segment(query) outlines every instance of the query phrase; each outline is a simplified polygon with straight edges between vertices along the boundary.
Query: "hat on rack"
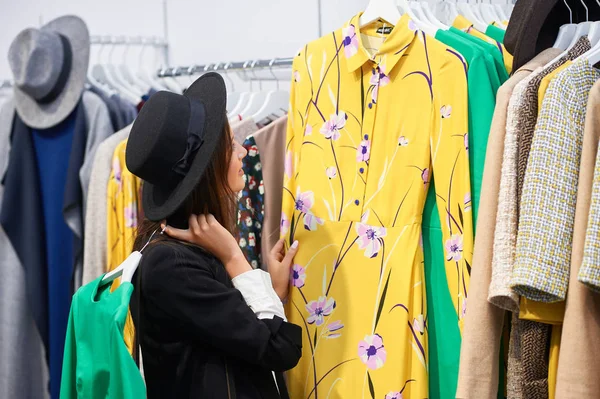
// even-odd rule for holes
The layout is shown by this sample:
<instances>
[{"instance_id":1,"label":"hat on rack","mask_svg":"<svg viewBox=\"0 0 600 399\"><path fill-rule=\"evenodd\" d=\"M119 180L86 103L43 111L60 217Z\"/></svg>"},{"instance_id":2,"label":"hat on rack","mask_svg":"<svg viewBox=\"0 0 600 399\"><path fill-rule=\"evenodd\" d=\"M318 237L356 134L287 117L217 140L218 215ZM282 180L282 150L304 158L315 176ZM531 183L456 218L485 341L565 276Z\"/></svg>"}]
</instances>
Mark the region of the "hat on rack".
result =
<instances>
[{"instance_id":1,"label":"hat on rack","mask_svg":"<svg viewBox=\"0 0 600 399\"><path fill-rule=\"evenodd\" d=\"M212 72L203 75L192 84L183 95L162 91L153 95L145 104L133 125L126 148L126 166L133 174L144 180L142 200L145 217L153 221L160 221L175 213L181 206L200 181L213 155L222 134L226 119L226 87L222 77L217 73Z\"/></svg>"},{"instance_id":2,"label":"hat on rack","mask_svg":"<svg viewBox=\"0 0 600 399\"><path fill-rule=\"evenodd\" d=\"M38 129L44 129L54 126L62 121L74 110L82 95L89 63L90 49L90 38L88 29L83 20L75 16L62 16L48 23L39 29L29 28L20 32L9 47L8 59L14 78L14 91L15 105L19 116L28 126Z\"/></svg>"}]
</instances>

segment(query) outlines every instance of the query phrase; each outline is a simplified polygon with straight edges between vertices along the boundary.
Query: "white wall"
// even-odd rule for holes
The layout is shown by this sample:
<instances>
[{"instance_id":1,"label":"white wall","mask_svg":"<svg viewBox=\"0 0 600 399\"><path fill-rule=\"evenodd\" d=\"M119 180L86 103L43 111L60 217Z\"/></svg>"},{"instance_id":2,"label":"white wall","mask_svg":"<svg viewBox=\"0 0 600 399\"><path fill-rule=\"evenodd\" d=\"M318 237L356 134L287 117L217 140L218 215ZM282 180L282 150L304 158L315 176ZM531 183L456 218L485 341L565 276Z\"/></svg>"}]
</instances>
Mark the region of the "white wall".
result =
<instances>
[{"instance_id":1,"label":"white wall","mask_svg":"<svg viewBox=\"0 0 600 399\"><path fill-rule=\"evenodd\" d=\"M240 61L249 59L293 56L302 45L318 37L318 0L166 0L167 18L167 33L170 46L170 64L174 66L224 61ZM36 27L60 15L77 14L86 21L92 35L125 35L164 36L163 0L0 0L0 80L12 77L5 57L11 42L20 30L31 26ZM339 27L354 14L365 7L369 0L322 0L322 32L325 34ZM138 64L137 49L132 49L127 60L128 64ZM97 58L98 46L93 46L92 61ZM113 55L113 61L123 57L118 49ZM144 63L155 62L147 51Z\"/></svg>"}]
</instances>

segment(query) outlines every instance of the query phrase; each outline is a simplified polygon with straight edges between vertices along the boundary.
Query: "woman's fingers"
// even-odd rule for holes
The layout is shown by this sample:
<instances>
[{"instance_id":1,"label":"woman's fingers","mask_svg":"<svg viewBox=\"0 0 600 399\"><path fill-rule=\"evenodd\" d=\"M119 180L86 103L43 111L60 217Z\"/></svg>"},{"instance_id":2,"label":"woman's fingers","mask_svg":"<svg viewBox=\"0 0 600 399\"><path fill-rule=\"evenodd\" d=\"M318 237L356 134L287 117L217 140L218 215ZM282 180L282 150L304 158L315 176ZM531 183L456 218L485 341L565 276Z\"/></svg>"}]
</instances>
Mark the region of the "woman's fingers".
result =
<instances>
[{"instance_id":1,"label":"woman's fingers","mask_svg":"<svg viewBox=\"0 0 600 399\"><path fill-rule=\"evenodd\" d=\"M285 256L282 262L282 264L286 265L291 266L295 255L297 254L299 244L296 240L290 247Z\"/></svg>"},{"instance_id":2,"label":"woman's fingers","mask_svg":"<svg viewBox=\"0 0 600 399\"><path fill-rule=\"evenodd\" d=\"M193 235L192 231L188 229L186 230L179 229L169 226L164 226L163 224L162 228L164 228L164 233L173 238L184 241L191 241L193 237Z\"/></svg>"}]
</instances>

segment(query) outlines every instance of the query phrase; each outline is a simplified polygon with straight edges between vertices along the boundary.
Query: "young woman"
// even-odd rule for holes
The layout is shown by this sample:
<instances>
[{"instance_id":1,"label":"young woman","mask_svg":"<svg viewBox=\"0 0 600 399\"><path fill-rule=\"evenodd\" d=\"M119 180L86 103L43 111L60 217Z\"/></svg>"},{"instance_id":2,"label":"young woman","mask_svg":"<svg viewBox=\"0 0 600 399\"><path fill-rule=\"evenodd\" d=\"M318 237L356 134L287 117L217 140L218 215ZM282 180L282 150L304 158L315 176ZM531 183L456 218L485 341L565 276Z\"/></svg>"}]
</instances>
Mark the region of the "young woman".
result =
<instances>
[{"instance_id":1,"label":"young woman","mask_svg":"<svg viewBox=\"0 0 600 399\"><path fill-rule=\"evenodd\" d=\"M245 149L234 141L226 119L226 89L221 75L210 73L202 76L182 95L165 92L158 92L146 103L134 124L128 142L126 159L129 170L144 180L142 199L146 219L139 228L134 249L139 250L154 237L149 246L145 248L134 282L136 293L131 300L131 308L141 348L148 398L226 398L249 399L289 398L281 372L292 369L300 359L302 339L300 327L286 322L282 301L287 296L291 263L298 246L296 242L286 254L283 241L278 243L267 260L269 272L251 269L232 234L235 225L237 193L244 187L241 159L246 155Z\"/></svg>"}]
</instances>

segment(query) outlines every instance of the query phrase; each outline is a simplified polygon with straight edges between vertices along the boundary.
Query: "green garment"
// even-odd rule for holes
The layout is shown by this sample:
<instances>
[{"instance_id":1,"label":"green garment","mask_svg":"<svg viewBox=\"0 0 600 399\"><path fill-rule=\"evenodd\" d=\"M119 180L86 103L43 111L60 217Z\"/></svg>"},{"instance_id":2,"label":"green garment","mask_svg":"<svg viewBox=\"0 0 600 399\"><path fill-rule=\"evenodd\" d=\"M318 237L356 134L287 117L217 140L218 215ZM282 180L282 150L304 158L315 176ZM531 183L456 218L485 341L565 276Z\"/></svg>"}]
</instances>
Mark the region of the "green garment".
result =
<instances>
[{"instance_id":1,"label":"green garment","mask_svg":"<svg viewBox=\"0 0 600 399\"><path fill-rule=\"evenodd\" d=\"M488 25L487 30L486 28L485 34L495 40L503 44L504 44L504 40L506 31L505 30L494 25Z\"/></svg>"},{"instance_id":2,"label":"green garment","mask_svg":"<svg viewBox=\"0 0 600 399\"><path fill-rule=\"evenodd\" d=\"M454 307L448 286L444 263L444 248L439 215L436 205L435 185L432 180L423 214L423 238L426 284L427 289L430 375L429 387L431 399L454 399L456 393L460 355L461 336L457 320L457 311ZM460 53L468 63L467 77L469 100L469 134L468 138L470 157L471 192L473 224L476 225L488 136L495 105L495 96L499 86L500 79L497 74L492 57L473 41L451 31L439 31L436 34L435 38Z\"/></svg>"},{"instance_id":3,"label":"green garment","mask_svg":"<svg viewBox=\"0 0 600 399\"><path fill-rule=\"evenodd\" d=\"M110 292L111 283L101 286L102 276L79 289L73 297L68 323L63 364L60 399L78 398L95 399L130 399L146 398L146 389L141 374L127 348L124 341L123 332L133 285L126 282L122 283L114 292Z\"/></svg>"},{"instance_id":4,"label":"green garment","mask_svg":"<svg viewBox=\"0 0 600 399\"><path fill-rule=\"evenodd\" d=\"M484 50L484 52L492 56L496 73L500 80L500 85L510 78L505 66L503 56L501 51L498 47L479 38L462 31L459 29L450 26L450 31L468 40L477 45ZM494 75L490 72L490 76Z\"/></svg>"}]
</instances>

